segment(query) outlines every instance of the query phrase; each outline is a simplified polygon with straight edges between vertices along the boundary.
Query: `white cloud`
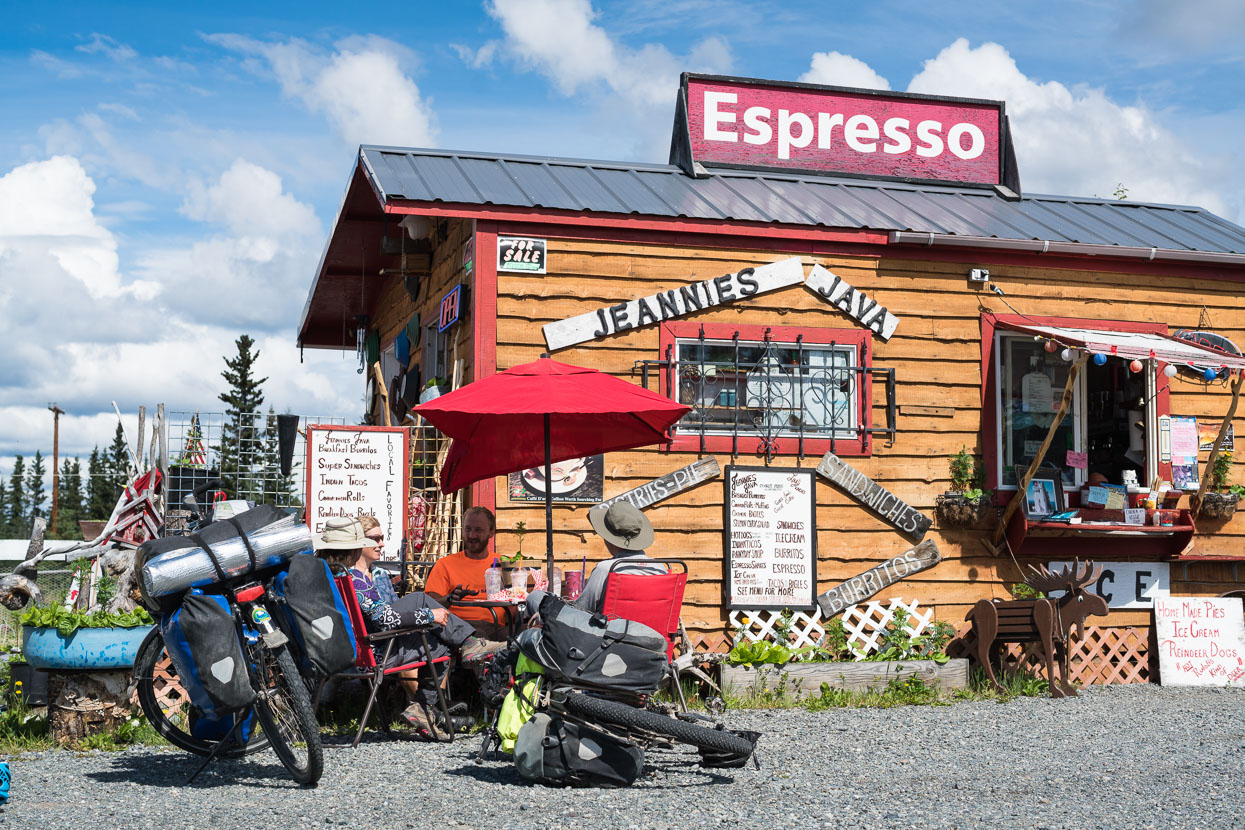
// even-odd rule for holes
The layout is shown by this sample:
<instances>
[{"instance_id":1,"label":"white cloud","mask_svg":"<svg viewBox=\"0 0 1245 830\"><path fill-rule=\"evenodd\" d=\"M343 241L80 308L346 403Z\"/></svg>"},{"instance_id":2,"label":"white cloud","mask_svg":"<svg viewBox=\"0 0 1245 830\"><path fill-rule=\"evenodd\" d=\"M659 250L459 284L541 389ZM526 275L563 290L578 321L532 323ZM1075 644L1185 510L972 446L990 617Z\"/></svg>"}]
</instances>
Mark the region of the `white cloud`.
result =
<instances>
[{"instance_id":1,"label":"white cloud","mask_svg":"<svg viewBox=\"0 0 1245 830\"><path fill-rule=\"evenodd\" d=\"M352 38L339 42L331 55L298 38L283 42L266 42L231 34L209 35L209 41L255 59L245 65L254 71L269 70L280 84L283 93L298 100L310 111L323 114L346 142L353 145L369 143L409 146L434 146L437 138L437 131L429 104L423 98L417 85L403 69L403 63L410 60L410 52L399 44L374 36Z\"/></svg>"},{"instance_id":2,"label":"white cloud","mask_svg":"<svg viewBox=\"0 0 1245 830\"><path fill-rule=\"evenodd\" d=\"M1241 33L1245 28L1245 5L1238 0L1184 0L1176 4L1169 0L1137 0L1128 14L1122 16L1119 33L1129 38L1140 37L1152 45L1157 45L1173 57L1187 58L1189 50L1215 49L1222 46L1239 46Z\"/></svg>"},{"instance_id":3,"label":"white cloud","mask_svg":"<svg viewBox=\"0 0 1245 830\"><path fill-rule=\"evenodd\" d=\"M130 61L138 57L137 51L125 44L119 42L110 36L94 32L88 42L77 46L75 50L88 54L102 54L114 61L121 62Z\"/></svg>"},{"instance_id":4,"label":"white cloud","mask_svg":"<svg viewBox=\"0 0 1245 830\"><path fill-rule=\"evenodd\" d=\"M23 264L33 258L54 261L61 271L74 278L94 300L130 297L140 301L152 298L158 291L157 283L141 281L124 282L119 272L116 239L95 219L93 196L96 187L76 158L57 156L45 161L21 165L0 178L0 280L12 288L24 281Z\"/></svg>"},{"instance_id":5,"label":"white cloud","mask_svg":"<svg viewBox=\"0 0 1245 830\"><path fill-rule=\"evenodd\" d=\"M191 181L181 212L192 219L224 224L235 234L249 237L258 235L281 236L289 234L318 237L321 233L321 226L312 208L283 191L281 178L272 171L238 158L216 183L206 185L200 181Z\"/></svg>"},{"instance_id":6,"label":"white cloud","mask_svg":"<svg viewBox=\"0 0 1245 830\"><path fill-rule=\"evenodd\" d=\"M716 36L697 43L687 56L676 56L661 44L649 43L637 48L627 47L593 22L598 15L587 0L491 0L485 10L500 23L505 34L502 49L521 66L541 72L564 96L605 93L598 102L607 118L626 123L628 129L638 132L645 152L658 152L668 145L668 124L681 71L728 73L732 62L728 44Z\"/></svg>"},{"instance_id":7,"label":"white cloud","mask_svg":"<svg viewBox=\"0 0 1245 830\"><path fill-rule=\"evenodd\" d=\"M798 81L808 83L886 90L890 89L889 82L877 73L864 62L851 56L832 51L815 53L811 60L810 69L800 76Z\"/></svg>"},{"instance_id":8,"label":"white cloud","mask_svg":"<svg viewBox=\"0 0 1245 830\"><path fill-rule=\"evenodd\" d=\"M1085 86L1070 88L1056 81L1038 82L1023 74L1005 48L993 42L973 48L961 37L925 64L907 88L912 92L1005 100L1012 127L1022 185L1026 191L1073 195L1110 195L1121 182L1134 200L1198 205L1229 218L1235 211L1221 195L1230 166L1226 157L1187 146L1165 128L1159 115L1142 106L1125 106L1110 100L1101 89Z\"/></svg>"}]
</instances>

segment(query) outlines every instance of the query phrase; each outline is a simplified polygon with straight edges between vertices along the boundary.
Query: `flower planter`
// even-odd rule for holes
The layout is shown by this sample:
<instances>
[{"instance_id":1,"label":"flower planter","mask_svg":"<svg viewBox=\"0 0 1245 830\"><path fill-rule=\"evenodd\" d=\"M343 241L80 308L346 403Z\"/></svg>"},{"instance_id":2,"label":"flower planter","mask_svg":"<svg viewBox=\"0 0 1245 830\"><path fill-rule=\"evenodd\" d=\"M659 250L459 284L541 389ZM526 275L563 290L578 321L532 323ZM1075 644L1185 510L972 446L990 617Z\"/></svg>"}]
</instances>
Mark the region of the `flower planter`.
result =
<instances>
[{"instance_id":1,"label":"flower planter","mask_svg":"<svg viewBox=\"0 0 1245 830\"><path fill-rule=\"evenodd\" d=\"M962 528L983 528L994 512L992 497L984 495L972 500L961 493L945 493L936 497L935 510L940 526Z\"/></svg>"},{"instance_id":2,"label":"flower planter","mask_svg":"<svg viewBox=\"0 0 1245 830\"><path fill-rule=\"evenodd\" d=\"M79 628L67 637L63 637L56 628L23 626L23 651L26 661L36 669L60 671L71 670L114 671L132 668L140 645L153 626L97 628Z\"/></svg>"},{"instance_id":3,"label":"flower planter","mask_svg":"<svg viewBox=\"0 0 1245 830\"><path fill-rule=\"evenodd\" d=\"M781 685L800 694L816 694L823 682L834 688L853 691L882 690L893 680L916 678L932 686L937 685L944 689L965 689L968 683L968 659L954 658L942 664L929 660L794 663L783 665L743 666L721 665L721 686L724 691L738 694L764 690L776 690Z\"/></svg>"},{"instance_id":4,"label":"flower planter","mask_svg":"<svg viewBox=\"0 0 1245 830\"><path fill-rule=\"evenodd\" d=\"M1209 518L1226 520L1233 516L1239 501L1238 495L1213 492L1206 492L1203 496L1200 514Z\"/></svg>"}]
</instances>

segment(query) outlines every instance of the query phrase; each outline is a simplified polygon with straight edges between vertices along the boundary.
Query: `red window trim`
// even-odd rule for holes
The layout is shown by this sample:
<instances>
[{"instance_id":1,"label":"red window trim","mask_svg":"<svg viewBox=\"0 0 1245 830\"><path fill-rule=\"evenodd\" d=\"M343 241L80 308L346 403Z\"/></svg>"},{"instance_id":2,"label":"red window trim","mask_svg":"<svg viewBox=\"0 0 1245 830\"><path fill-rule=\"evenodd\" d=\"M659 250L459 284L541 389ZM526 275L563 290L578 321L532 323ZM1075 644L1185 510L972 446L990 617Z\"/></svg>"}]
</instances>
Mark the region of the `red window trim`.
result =
<instances>
[{"instance_id":1,"label":"red window trim","mask_svg":"<svg viewBox=\"0 0 1245 830\"><path fill-rule=\"evenodd\" d=\"M994 356L995 333L999 323L1011 323L1023 325L1059 326L1118 332L1168 334L1167 324L1112 320L1007 314L987 314L981 316L982 344L981 370L982 382L982 455L986 470L986 487L996 491L996 502L1008 502L1015 491L999 492L998 460L999 452L999 437L997 423L998 395ZM1170 415L1170 393L1162 371L1164 364L1160 361L1158 368L1158 393L1155 400L1157 416ZM1167 480L1171 478L1170 463L1160 462L1159 475Z\"/></svg>"},{"instance_id":2,"label":"red window trim","mask_svg":"<svg viewBox=\"0 0 1245 830\"><path fill-rule=\"evenodd\" d=\"M870 367L870 330L752 325L690 321L668 321L660 325L660 357L664 360L673 350L676 339L697 338L703 326L706 339L730 340L737 330L741 340L764 342L767 329L771 341L794 344L798 335L803 335L803 343L811 345L846 345L856 347L860 366ZM761 438L741 435L736 442L730 435L704 435L703 448L706 453L730 454L733 446L739 455L764 454ZM865 430L871 426L872 378L866 371L859 384L857 421ZM866 432L861 439L834 439L834 451L841 456L871 456L871 440ZM702 448L702 436L698 433L678 430L673 441L668 447L671 451L700 452ZM803 456L820 456L831 449L831 440L824 438L803 440ZM793 436L778 438L776 454L794 456L800 452L800 438ZM675 395L669 387L668 373L660 372L660 394L674 399Z\"/></svg>"}]
</instances>

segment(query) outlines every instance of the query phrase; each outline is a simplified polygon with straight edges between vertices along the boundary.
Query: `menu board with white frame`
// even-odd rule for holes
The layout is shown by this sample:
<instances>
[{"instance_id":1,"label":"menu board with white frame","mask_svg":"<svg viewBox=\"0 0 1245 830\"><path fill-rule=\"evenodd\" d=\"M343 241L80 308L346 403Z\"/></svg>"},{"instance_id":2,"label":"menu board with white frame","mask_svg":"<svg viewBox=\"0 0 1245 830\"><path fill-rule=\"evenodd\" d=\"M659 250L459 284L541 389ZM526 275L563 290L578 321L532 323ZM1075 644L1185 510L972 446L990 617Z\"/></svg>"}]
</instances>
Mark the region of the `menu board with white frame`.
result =
<instances>
[{"instance_id":1,"label":"menu board with white frame","mask_svg":"<svg viewBox=\"0 0 1245 830\"><path fill-rule=\"evenodd\" d=\"M401 546L406 533L409 456L409 432L402 427L309 425L307 429L306 504L306 519L314 537L322 533L327 519L339 517L355 517L366 514L375 516L384 535L383 560L401 559Z\"/></svg>"},{"instance_id":2,"label":"menu board with white frame","mask_svg":"<svg viewBox=\"0 0 1245 830\"><path fill-rule=\"evenodd\" d=\"M728 608L755 610L778 609L810 609L815 607L816 582L816 535L814 470L727 466L725 478L725 589Z\"/></svg>"}]
</instances>

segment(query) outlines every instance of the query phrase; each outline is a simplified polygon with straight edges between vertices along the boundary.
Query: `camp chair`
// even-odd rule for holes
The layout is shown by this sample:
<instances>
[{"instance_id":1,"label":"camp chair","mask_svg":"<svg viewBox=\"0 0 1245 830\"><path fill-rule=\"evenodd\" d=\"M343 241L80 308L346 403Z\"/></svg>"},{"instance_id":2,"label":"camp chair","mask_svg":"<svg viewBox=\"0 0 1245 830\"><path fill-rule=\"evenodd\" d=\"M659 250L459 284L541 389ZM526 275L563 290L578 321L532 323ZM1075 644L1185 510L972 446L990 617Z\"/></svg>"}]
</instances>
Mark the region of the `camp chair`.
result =
<instances>
[{"instance_id":1,"label":"camp chair","mask_svg":"<svg viewBox=\"0 0 1245 830\"><path fill-rule=\"evenodd\" d=\"M611 571L606 580L601 612L609 619L621 618L641 623L661 633L667 641L668 676L684 710L687 708L679 678L680 670L692 668L690 662L686 667L674 659L675 645L687 643L680 620L681 609L688 575L686 563L676 559L650 559L645 564L664 564L671 573L663 574L639 574ZM672 572L676 567L681 572Z\"/></svg>"},{"instance_id":2,"label":"camp chair","mask_svg":"<svg viewBox=\"0 0 1245 830\"><path fill-rule=\"evenodd\" d=\"M316 706L325 683L331 678L362 680L369 688L368 700L351 747L358 746L374 706L380 707L382 729L390 734L388 714L378 696L381 687L388 676L426 667L431 671L446 729L452 742L454 735L454 729L437 664L444 664L451 660L449 656L386 667L397 637L412 633L418 634L425 655L431 653L427 635L433 626L410 626L369 634L350 577L347 573L337 573L335 580L355 633L356 647L356 661L351 670L323 678L316 694ZM385 646L382 660L378 663L370 646L384 642Z\"/></svg>"}]
</instances>

